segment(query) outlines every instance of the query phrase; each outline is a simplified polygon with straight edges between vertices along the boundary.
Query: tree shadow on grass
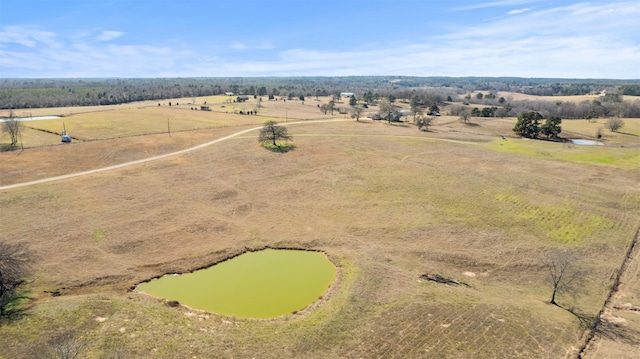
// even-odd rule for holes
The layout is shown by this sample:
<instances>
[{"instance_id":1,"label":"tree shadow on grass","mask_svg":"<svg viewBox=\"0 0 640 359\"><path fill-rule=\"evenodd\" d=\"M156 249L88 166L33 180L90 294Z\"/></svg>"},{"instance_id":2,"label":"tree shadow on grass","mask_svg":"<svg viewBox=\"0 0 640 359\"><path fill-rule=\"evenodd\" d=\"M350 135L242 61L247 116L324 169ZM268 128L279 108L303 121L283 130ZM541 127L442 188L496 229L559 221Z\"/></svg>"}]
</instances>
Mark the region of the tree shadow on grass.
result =
<instances>
[{"instance_id":1,"label":"tree shadow on grass","mask_svg":"<svg viewBox=\"0 0 640 359\"><path fill-rule=\"evenodd\" d=\"M279 144L275 145L271 144L265 144L264 147L269 150L273 152L282 153L286 153L290 151L293 151L296 147L295 145L291 144Z\"/></svg>"},{"instance_id":2,"label":"tree shadow on grass","mask_svg":"<svg viewBox=\"0 0 640 359\"><path fill-rule=\"evenodd\" d=\"M638 137L638 135L632 133L617 131L615 131L619 134L627 135L629 136Z\"/></svg>"},{"instance_id":3,"label":"tree shadow on grass","mask_svg":"<svg viewBox=\"0 0 640 359\"><path fill-rule=\"evenodd\" d=\"M10 302L5 306L0 314L0 326L21 320L27 315L30 308L29 302L30 296L27 294L22 293L15 296L11 298Z\"/></svg>"},{"instance_id":4,"label":"tree shadow on grass","mask_svg":"<svg viewBox=\"0 0 640 359\"><path fill-rule=\"evenodd\" d=\"M406 122L393 122L395 121L389 122L391 123L385 121L386 124L391 126L400 127L412 127Z\"/></svg>"},{"instance_id":5,"label":"tree shadow on grass","mask_svg":"<svg viewBox=\"0 0 640 359\"><path fill-rule=\"evenodd\" d=\"M632 345L636 346L640 345L640 332L629 327L623 324L612 322L603 319L595 329L595 333L600 336L607 339Z\"/></svg>"},{"instance_id":6,"label":"tree shadow on grass","mask_svg":"<svg viewBox=\"0 0 640 359\"><path fill-rule=\"evenodd\" d=\"M560 308L566 310L573 315L579 320L581 328L585 329L592 328L595 334L607 339L614 341L632 345L640 345L640 332L620 323L607 320L608 319L601 319L595 324L596 319L595 316L586 314L579 311L574 308L567 308L557 305Z\"/></svg>"},{"instance_id":7,"label":"tree shadow on grass","mask_svg":"<svg viewBox=\"0 0 640 359\"><path fill-rule=\"evenodd\" d=\"M15 151L20 149L20 146L16 145L12 145L3 143L1 144L0 145L0 152L6 152Z\"/></svg>"},{"instance_id":8,"label":"tree shadow on grass","mask_svg":"<svg viewBox=\"0 0 640 359\"><path fill-rule=\"evenodd\" d=\"M572 307L568 308L566 308L558 304L555 305L558 306L558 307L567 311L573 315L579 320L580 326L582 329L586 329L592 327L594 324L596 319L595 316L580 312L580 311Z\"/></svg>"}]
</instances>

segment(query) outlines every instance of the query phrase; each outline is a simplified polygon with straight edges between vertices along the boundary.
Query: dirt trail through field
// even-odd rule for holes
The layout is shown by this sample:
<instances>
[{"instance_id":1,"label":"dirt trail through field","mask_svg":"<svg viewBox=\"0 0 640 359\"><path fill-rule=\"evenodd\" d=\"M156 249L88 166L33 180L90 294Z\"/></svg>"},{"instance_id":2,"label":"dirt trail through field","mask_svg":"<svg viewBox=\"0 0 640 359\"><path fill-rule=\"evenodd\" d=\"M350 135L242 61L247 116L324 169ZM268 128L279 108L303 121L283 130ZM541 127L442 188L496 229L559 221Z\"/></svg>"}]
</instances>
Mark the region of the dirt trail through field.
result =
<instances>
[{"instance_id":1,"label":"dirt trail through field","mask_svg":"<svg viewBox=\"0 0 640 359\"><path fill-rule=\"evenodd\" d=\"M8 185L0 186L0 191L16 188L56 181L108 171L166 158L182 154L200 149L247 133L261 129L263 126L259 126L237 132L233 134L214 140L195 146L178 151L133 161L96 169L75 173L36 180ZM343 119L339 119L335 120L322 120L304 121L292 122L281 124L286 126L291 125L316 123L329 122L335 122L348 121Z\"/></svg>"}]
</instances>

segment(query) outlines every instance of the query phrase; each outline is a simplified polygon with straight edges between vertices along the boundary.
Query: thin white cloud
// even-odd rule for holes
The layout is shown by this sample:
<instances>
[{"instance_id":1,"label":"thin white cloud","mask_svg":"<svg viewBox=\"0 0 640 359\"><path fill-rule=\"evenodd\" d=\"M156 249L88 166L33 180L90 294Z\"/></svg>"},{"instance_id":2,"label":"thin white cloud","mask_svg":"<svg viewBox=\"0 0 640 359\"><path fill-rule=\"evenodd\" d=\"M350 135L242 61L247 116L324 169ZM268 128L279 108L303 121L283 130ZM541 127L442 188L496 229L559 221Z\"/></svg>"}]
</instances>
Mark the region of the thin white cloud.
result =
<instances>
[{"instance_id":1,"label":"thin white cloud","mask_svg":"<svg viewBox=\"0 0 640 359\"><path fill-rule=\"evenodd\" d=\"M44 31L22 26L5 26L0 33L0 43L13 43L32 48L43 45L54 47L58 46L59 44L56 40L56 34L49 31Z\"/></svg>"},{"instance_id":2,"label":"thin white cloud","mask_svg":"<svg viewBox=\"0 0 640 359\"><path fill-rule=\"evenodd\" d=\"M261 50L266 50L273 49L274 45L270 43L266 42L251 45L241 42L234 42L231 46L232 49L241 51L254 49Z\"/></svg>"},{"instance_id":3,"label":"thin white cloud","mask_svg":"<svg viewBox=\"0 0 640 359\"><path fill-rule=\"evenodd\" d=\"M125 33L124 32L114 31L102 31L102 33L95 38L99 41L109 41L125 35Z\"/></svg>"},{"instance_id":4,"label":"thin white cloud","mask_svg":"<svg viewBox=\"0 0 640 359\"><path fill-rule=\"evenodd\" d=\"M238 50L245 50L249 48L246 44L238 42L236 42L231 45L232 50L233 49Z\"/></svg>"},{"instance_id":5,"label":"thin white cloud","mask_svg":"<svg viewBox=\"0 0 640 359\"><path fill-rule=\"evenodd\" d=\"M553 77L568 78L640 78L640 66L636 63L640 55L640 48L634 30L640 17L640 5L632 2L619 2L614 4L594 5L584 3L536 11L532 7L515 12L521 16L495 19L456 30L442 36L429 38L430 44L413 43L386 47L368 48L358 51L336 52L307 49L292 49L281 52L279 60L269 62L249 61L234 61L224 66L224 73L231 76L278 75L398 75L493 76ZM603 13L615 13L615 19L606 21L599 15Z\"/></svg>"},{"instance_id":6,"label":"thin white cloud","mask_svg":"<svg viewBox=\"0 0 640 359\"><path fill-rule=\"evenodd\" d=\"M501 0L499 1L481 2L477 4L467 6L457 7L453 9L456 11L463 11L474 10L493 7L504 7L513 6L531 3L539 1L540 0Z\"/></svg>"},{"instance_id":7,"label":"thin white cloud","mask_svg":"<svg viewBox=\"0 0 640 359\"><path fill-rule=\"evenodd\" d=\"M544 9L529 7L511 10L510 15L453 28L443 35L431 36L422 41L402 39L391 43L369 43L355 49L344 51L310 48L291 48L275 53L272 43L248 40L232 43L227 46L154 46L150 44L116 44L97 41L95 35L62 38L54 33L21 27L0 27L0 76L15 77L103 77L214 76L335 76L358 75L471 76L501 76L587 78L640 78L640 46L637 35L637 20L640 16L640 4L631 0L605 4L581 3ZM508 4L512 6L515 1L495 1L484 5Z\"/></svg>"},{"instance_id":8,"label":"thin white cloud","mask_svg":"<svg viewBox=\"0 0 640 359\"><path fill-rule=\"evenodd\" d=\"M527 12L528 12L534 9L533 7L528 7L530 8L525 8L512 10L507 12L508 15L514 15L521 14Z\"/></svg>"}]
</instances>

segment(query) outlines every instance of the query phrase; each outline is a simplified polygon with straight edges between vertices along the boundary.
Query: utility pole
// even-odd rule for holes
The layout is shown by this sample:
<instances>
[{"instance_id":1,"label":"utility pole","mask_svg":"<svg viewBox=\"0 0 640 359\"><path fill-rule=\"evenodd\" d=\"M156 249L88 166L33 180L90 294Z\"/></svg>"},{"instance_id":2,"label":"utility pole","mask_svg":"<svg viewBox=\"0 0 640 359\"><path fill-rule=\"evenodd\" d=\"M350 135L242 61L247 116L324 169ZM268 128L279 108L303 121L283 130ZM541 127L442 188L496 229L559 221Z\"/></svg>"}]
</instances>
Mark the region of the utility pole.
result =
<instances>
[{"instance_id":1,"label":"utility pole","mask_svg":"<svg viewBox=\"0 0 640 359\"><path fill-rule=\"evenodd\" d=\"M171 135L170 128L170 120L168 117L167 121L168 131L169 136L172 137Z\"/></svg>"}]
</instances>

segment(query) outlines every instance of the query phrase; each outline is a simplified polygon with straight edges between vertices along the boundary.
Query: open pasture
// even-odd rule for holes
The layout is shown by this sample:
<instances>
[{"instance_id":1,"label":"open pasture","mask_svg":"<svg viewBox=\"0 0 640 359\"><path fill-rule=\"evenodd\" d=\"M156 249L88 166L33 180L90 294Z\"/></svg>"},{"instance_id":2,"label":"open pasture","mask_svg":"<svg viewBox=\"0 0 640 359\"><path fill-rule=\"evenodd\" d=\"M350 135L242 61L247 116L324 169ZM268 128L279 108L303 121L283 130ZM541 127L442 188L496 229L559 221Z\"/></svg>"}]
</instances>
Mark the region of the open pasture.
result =
<instances>
[{"instance_id":1,"label":"open pasture","mask_svg":"<svg viewBox=\"0 0 640 359\"><path fill-rule=\"evenodd\" d=\"M93 107L93 111L82 111L88 108L50 109L39 109L33 112L22 110L13 111L15 117L26 116L55 115L64 116L58 119L31 121L24 121L25 130L22 141L24 147L48 146L60 143L59 135L65 127L76 141L88 141L147 135L203 129L258 124L271 120L286 122L288 121L330 118L320 111L315 105L297 100L285 101L270 101L258 108L258 100L252 98L242 103L233 103L235 97L225 96L196 97L197 106L184 101L189 99L162 100L160 106L150 101L139 103L135 106L131 104ZM328 97L311 101L318 104L328 102ZM201 111L199 106L208 106L212 111ZM254 111L258 114L247 115L248 111ZM8 116L8 111L3 111L2 115ZM7 139L0 137L0 141ZM172 101L172 106L167 105Z\"/></svg>"},{"instance_id":2,"label":"open pasture","mask_svg":"<svg viewBox=\"0 0 640 359\"><path fill-rule=\"evenodd\" d=\"M421 132L411 125L368 120L291 125L296 150L283 154L261 149L253 132L186 154L108 172L0 192L0 232L9 242L27 240L34 254L32 288L33 306L22 320L0 327L0 348L10 348L6 358L27 356L57 333L70 329L88 344L86 357L95 358L120 350L130 356L157 358L256 357L332 358L337 357L404 358L562 357L579 347L585 321L598 313L608 293L611 280L637 230L640 214L638 147L584 147L499 137L512 129L514 119L472 119L468 125L442 115L429 132ZM267 246L324 250L339 269L335 287L312 309L273 320L241 319L162 305L160 301L127 291L135 283L166 273L184 272L210 264L246 250ZM139 136L26 150L22 155L0 153L1 181L5 184L83 170L183 148L250 127L254 116L202 112L161 107L140 109L141 123L152 123L155 116L145 117L146 112L194 114L193 124L211 123L213 128L166 135ZM558 249L580 256L580 290L558 296L559 307L547 304L551 293L541 261ZM469 285L451 286L420 279L424 273L438 274ZM637 304L637 278L630 277L625 299ZM582 121L569 125L571 133L588 133L592 124ZM636 334L640 329L628 314L627 329ZM614 342L602 346L607 353L618 353ZM605 163L593 160L603 153L614 159ZM122 115L117 126L135 121ZM620 142L633 140L634 136L620 134ZM640 343L640 338L630 335L631 343ZM624 128L635 134L635 124ZM62 171L55 163L67 163Z\"/></svg>"},{"instance_id":3,"label":"open pasture","mask_svg":"<svg viewBox=\"0 0 640 359\"><path fill-rule=\"evenodd\" d=\"M576 95L568 96L540 96L514 92L498 92L495 96L502 97L508 100L536 100L553 101L555 102L562 101L579 102L596 100L603 95L599 94Z\"/></svg>"},{"instance_id":4,"label":"open pasture","mask_svg":"<svg viewBox=\"0 0 640 359\"><path fill-rule=\"evenodd\" d=\"M123 137L138 136L150 134L166 133L217 127L240 126L250 124L257 124L266 120L262 117L200 111L177 108L155 107L148 107L139 109L128 109L78 114L58 119L28 122L27 126L54 132L61 132L64 123L67 131L75 138L85 141Z\"/></svg>"}]
</instances>

